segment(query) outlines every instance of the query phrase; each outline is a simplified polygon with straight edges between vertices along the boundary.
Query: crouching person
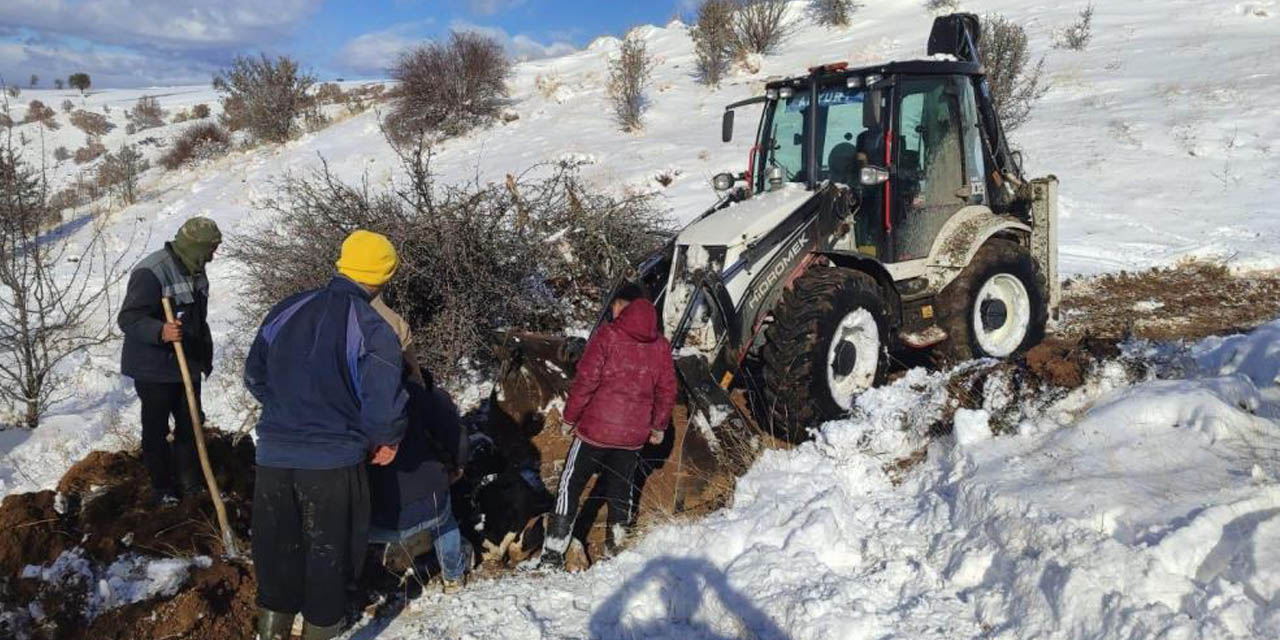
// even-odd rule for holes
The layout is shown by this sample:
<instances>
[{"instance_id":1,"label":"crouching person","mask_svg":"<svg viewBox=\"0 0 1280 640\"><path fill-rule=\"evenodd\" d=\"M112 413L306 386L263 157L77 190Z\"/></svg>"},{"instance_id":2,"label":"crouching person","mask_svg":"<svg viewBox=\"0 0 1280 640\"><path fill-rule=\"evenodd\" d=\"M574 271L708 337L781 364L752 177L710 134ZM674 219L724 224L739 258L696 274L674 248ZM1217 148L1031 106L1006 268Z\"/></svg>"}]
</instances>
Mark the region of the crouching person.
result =
<instances>
[{"instance_id":1,"label":"crouching person","mask_svg":"<svg viewBox=\"0 0 1280 640\"><path fill-rule=\"evenodd\" d=\"M581 495L589 479L598 473L608 511L607 547L612 554L621 542L631 518L633 482L641 448L647 443L661 444L676 400L676 379L670 345L659 331L656 309L637 284L624 284L611 304L612 321L600 327L588 342L577 368L564 413L564 421L576 431L566 459L544 544L541 567L561 568L569 545Z\"/></svg>"},{"instance_id":2,"label":"crouching person","mask_svg":"<svg viewBox=\"0 0 1280 640\"><path fill-rule=\"evenodd\" d=\"M370 511L365 460L384 466L392 461L405 429L405 408L408 397L402 385L401 349L395 333L369 304L398 267L395 250L384 236L358 230L343 243L337 274L326 287L294 295L277 305L267 316L255 338L245 366L245 384L263 406L257 429L256 473L252 520L252 550L258 589L258 639L286 640L296 614L303 614L305 640L326 640L340 634L348 611L347 586L359 570L366 551Z\"/></svg>"},{"instance_id":3,"label":"crouching person","mask_svg":"<svg viewBox=\"0 0 1280 640\"><path fill-rule=\"evenodd\" d=\"M387 570L402 574L415 570L415 559L434 548L440 566L443 592L454 593L461 589L465 573L471 565L470 548L462 537L451 508L450 487L467 463L470 452L469 441L455 405L444 390L410 384L409 424L393 462L386 466L369 468L372 511L370 542L387 544L383 559Z\"/></svg>"}]
</instances>

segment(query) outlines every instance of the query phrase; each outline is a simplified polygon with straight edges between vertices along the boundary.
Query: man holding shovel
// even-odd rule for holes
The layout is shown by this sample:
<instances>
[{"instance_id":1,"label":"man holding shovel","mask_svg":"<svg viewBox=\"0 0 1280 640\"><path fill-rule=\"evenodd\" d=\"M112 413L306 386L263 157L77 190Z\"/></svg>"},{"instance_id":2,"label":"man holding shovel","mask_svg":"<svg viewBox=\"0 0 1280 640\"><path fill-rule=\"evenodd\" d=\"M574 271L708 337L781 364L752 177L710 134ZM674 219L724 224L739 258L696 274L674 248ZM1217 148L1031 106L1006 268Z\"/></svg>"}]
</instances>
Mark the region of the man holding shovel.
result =
<instances>
[{"instance_id":1,"label":"man holding shovel","mask_svg":"<svg viewBox=\"0 0 1280 640\"><path fill-rule=\"evenodd\" d=\"M267 315L253 343L245 367L245 384L263 406L259 421L252 526L252 549L258 588L258 639L287 640L295 614L302 613L306 640L326 640L340 634L347 611L347 585L366 553L370 512L365 460L377 466L392 463L406 427L405 409L408 397L402 382L403 362L400 343L392 327L370 305L398 267L396 251L386 237L363 230L352 233L343 243L336 276L325 287L288 297Z\"/></svg>"},{"instance_id":2,"label":"man holding shovel","mask_svg":"<svg viewBox=\"0 0 1280 640\"><path fill-rule=\"evenodd\" d=\"M203 488L194 440L192 422L180 369L173 343L182 343L191 371L197 374L191 382L199 406L200 372L207 377L212 371L213 344L207 320L209 289L205 266L213 257L221 241L221 234L216 224L208 218L194 217L183 224L173 240L141 261L132 272L118 317L118 323L125 336L121 360L121 373L133 379L141 404L143 461L148 471L157 503L163 505L176 503L179 489L184 496L198 495ZM175 322L166 322L162 298L169 299L176 315ZM168 440L171 415L174 425L172 446Z\"/></svg>"}]
</instances>

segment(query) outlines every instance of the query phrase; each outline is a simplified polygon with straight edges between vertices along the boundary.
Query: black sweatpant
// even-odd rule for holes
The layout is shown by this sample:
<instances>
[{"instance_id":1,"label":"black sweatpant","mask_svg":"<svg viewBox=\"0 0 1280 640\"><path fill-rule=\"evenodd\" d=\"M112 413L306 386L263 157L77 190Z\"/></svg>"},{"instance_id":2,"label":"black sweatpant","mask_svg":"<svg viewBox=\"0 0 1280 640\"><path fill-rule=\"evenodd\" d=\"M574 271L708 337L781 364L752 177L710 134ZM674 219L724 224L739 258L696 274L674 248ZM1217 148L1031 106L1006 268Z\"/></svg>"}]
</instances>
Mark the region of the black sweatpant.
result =
<instances>
[{"instance_id":1,"label":"black sweatpant","mask_svg":"<svg viewBox=\"0 0 1280 640\"><path fill-rule=\"evenodd\" d=\"M575 437L567 455L545 544L546 549L563 553L568 547L582 492L592 476L600 474L598 482L602 484L601 495L608 508L609 535L611 540L619 536L619 530L630 522L634 477L639 458L639 451L594 446Z\"/></svg>"},{"instance_id":2,"label":"black sweatpant","mask_svg":"<svg viewBox=\"0 0 1280 640\"><path fill-rule=\"evenodd\" d=\"M369 499L364 464L328 470L309 470L257 467L252 520L252 551L258 588L257 603L267 609L283 613L301 613L305 621L316 626L328 626L340 622L347 614L347 583L356 577L368 543Z\"/></svg>"},{"instance_id":3,"label":"black sweatpant","mask_svg":"<svg viewBox=\"0 0 1280 640\"><path fill-rule=\"evenodd\" d=\"M180 383L135 381L135 389L141 402L142 438L142 454L153 488L158 492L175 492L180 486L186 492L198 490L201 485L200 472L190 415L187 405L184 385ZM193 381L197 404L200 404L200 384L198 379ZM172 445L168 440L171 415L174 424Z\"/></svg>"}]
</instances>

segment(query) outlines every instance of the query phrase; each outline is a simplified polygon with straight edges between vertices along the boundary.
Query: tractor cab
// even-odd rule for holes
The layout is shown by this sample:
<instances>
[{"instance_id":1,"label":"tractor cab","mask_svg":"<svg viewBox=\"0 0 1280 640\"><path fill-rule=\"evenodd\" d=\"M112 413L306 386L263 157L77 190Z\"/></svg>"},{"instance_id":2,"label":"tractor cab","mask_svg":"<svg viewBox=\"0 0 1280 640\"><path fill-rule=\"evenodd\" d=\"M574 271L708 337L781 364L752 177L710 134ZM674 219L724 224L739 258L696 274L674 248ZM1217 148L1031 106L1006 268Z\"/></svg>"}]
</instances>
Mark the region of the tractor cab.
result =
<instances>
[{"instance_id":1,"label":"tractor cab","mask_svg":"<svg viewBox=\"0 0 1280 640\"><path fill-rule=\"evenodd\" d=\"M842 63L815 67L807 75L768 82L763 97L730 105L725 111L724 137L731 140L735 109L752 104L764 105L756 141L751 152L751 170L742 176L741 197L759 197L792 185L802 185L811 192L827 188L849 190L855 210L853 232L840 246L886 263L909 261L927 256L938 233L954 213L970 205L992 205L987 195L997 186L988 182L977 97L981 75L977 63L924 60L853 69ZM721 175L717 187L729 181Z\"/></svg>"}]
</instances>

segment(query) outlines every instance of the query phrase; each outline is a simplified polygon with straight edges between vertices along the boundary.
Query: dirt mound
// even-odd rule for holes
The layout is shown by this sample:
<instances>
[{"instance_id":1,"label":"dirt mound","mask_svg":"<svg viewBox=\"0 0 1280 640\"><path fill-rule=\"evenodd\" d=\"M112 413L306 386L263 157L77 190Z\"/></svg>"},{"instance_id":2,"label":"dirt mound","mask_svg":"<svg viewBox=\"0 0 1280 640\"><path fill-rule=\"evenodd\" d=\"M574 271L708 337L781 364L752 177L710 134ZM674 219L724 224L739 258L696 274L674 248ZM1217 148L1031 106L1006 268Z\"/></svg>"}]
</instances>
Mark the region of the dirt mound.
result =
<instances>
[{"instance_id":1,"label":"dirt mound","mask_svg":"<svg viewBox=\"0 0 1280 640\"><path fill-rule=\"evenodd\" d=\"M57 490L7 496L0 506L0 636L23 638L247 638L252 626L252 573L243 567L225 562L211 503L206 495L191 496L174 506L157 507L141 460L132 453L97 451L77 463L62 477ZM101 573L125 556L138 558L139 563L163 559L208 557L211 561L195 567L184 588L172 599L153 598L105 611L94 617L85 605L100 588ZM253 479L254 447L247 437L236 442L223 433L208 433L209 456L223 493L233 531L244 541L249 533ZM73 569L52 579L27 567L50 567L68 552L75 554L65 563Z\"/></svg>"},{"instance_id":2,"label":"dirt mound","mask_svg":"<svg viewBox=\"0 0 1280 640\"><path fill-rule=\"evenodd\" d=\"M1246 331L1280 316L1280 271L1234 273L1222 265L1191 261L1172 267L1133 273L1124 272L1065 282L1061 332L1074 339L1085 335L1111 339L1121 339L1130 336L1155 340L1191 340L1213 335Z\"/></svg>"}]
</instances>

